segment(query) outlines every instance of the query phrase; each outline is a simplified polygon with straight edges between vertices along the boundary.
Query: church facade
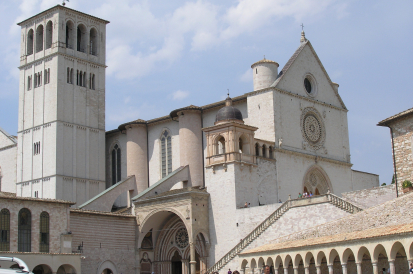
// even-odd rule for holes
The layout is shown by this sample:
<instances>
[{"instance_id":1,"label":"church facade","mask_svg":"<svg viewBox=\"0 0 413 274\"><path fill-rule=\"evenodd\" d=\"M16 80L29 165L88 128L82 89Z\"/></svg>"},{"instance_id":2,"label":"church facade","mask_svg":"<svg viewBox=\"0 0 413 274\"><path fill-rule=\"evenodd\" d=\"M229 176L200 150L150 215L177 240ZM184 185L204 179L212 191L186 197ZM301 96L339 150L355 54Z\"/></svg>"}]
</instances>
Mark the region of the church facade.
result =
<instances>
[{"instance_id":1,"label":"church facade","mask_svg":"<svg viewBox=\"0 0 413 274\"><path fill-rule=\"evenodd\" d=\"M149 120L139 119L125 123L113 130L105 131L105 83L106 25L108 21L61 6L57 6L21 22L21 48L19 92L19 123L17 137L0 130L0 145L1 191L15 193L17 197L29 197L41 200L54 199L74 202L66 216L75 220L70 231L66 231L73 247L97 237L101 247L83 248L85 259L81 261L82 268L99 273L121 273L119 269L136 273L204 273L213 269L222 272L224 266L238 265L238 255L246 246L242 247L220 266L216 264L241 242L250 245L256 238L248 238L259 225L268 230L279 231L272 223L287 210L298 212L290 218L300 218L300 210L308 205L289 203L291 199L304 192L315 196L306 201L315 205L316 222L295 227L286 226L285 233L292 229L304 229L358 212L358 207L340 198L341 194L380 186L378 175L352 170L347 117L347 109L338 92L339 86L331 80L311 44L303 32L297 49L280 71L278 63L265 59L252 64L253 91L240 96L200 106L191 105L170 111L170 115ZM115 260L105 257L102 245L106 240L95 226L93 234L82 233L89 228L84 220L93 215L97 218L108 218L107 224L125 223L129 233L125 245L117 246L125 254ZM320 217L323 211L332 214L327 217ZM107 271L102 265L110 265Z\"/></svg>"}]
</instances>

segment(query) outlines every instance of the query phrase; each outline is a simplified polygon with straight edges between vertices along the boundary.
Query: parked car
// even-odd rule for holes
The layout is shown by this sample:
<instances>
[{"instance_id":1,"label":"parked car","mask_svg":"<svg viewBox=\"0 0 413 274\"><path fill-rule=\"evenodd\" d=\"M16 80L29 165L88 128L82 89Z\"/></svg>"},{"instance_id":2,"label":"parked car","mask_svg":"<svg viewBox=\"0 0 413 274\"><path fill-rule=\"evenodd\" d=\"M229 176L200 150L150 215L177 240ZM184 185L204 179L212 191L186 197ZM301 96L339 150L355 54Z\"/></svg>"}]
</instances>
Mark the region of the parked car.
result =
<instances>
[{"instance_id":1,"label":"parked car","mask_svg":"<svg viewBox=\"0 0 413 274\"><path fill-rule=\"evenodd\" d=\"M12 274L21 273L32 274L34 273L30 271L28 267L24 261L18 258L14 257L0 257L0 265L2 261L10 262L14 262L18 267L19 268L2 268L0 267L0 274Z\"/></svg>"}]
</instances>

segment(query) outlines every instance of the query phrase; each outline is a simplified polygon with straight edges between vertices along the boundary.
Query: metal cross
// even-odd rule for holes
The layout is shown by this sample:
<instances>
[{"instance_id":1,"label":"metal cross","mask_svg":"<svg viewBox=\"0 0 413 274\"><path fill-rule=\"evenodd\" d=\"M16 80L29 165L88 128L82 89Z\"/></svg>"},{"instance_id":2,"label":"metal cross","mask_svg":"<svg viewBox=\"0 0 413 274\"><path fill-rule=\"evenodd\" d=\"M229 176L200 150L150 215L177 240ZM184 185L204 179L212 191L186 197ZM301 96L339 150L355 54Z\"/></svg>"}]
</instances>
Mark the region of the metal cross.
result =
<instances>
[{"instance_id":1,"label":"metal cross","mask_svg":"<svg viewBox=\"0 0 413 274\"><path fill-rule=\"evenodd\" d=\"M67 4L65 3L70 1L68 0L63 0L62 3L63 7L64 6Z\"/></svg>"},{"instance_id":2,"label":"metal cross","mask_svg":"<svg viewBox=\"0 0 413 274\"><path fill-rule=\"evenodd\" d=\"M302 31L304 27L303 22L300 26L302 27Z\"/></svg>"},{"instance_id":3,"label":"metal cross","mask_svg":"<svg viewBox=\"0 0 413 274\"><path fill-rule=\"evenodd\" d=\"M227 89L228 93L227 94L229 98L229 89Z\"/></svg>"}]
</instances>

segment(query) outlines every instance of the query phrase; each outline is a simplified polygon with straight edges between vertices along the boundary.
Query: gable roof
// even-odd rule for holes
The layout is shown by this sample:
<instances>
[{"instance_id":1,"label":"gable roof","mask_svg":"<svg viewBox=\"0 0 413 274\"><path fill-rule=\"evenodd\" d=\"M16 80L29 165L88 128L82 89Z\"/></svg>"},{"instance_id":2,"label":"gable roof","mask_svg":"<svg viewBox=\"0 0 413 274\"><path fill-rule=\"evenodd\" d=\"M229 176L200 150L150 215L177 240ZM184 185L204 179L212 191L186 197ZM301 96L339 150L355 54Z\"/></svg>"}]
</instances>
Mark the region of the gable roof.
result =
<instances>
[{"instance_id":1,"label":"gable roof","mask_svg":"<svg viewBox=\"0 0 413 274\"><path fill-rule=\"evenodd\" d=\"M403 118L405 117L413 114L413 108L411 108L385 119L381 121L376 125L381 126L387 126L391 123L398 119Z\"/></svg>"},{"instance_id":2,"label":"gable roof","mask_svg":"<svg viewBox=\"0 0 413 274\"><path fill-rule=\"evenodd\" d=\"M308 45L310 49L317 61L325 75L332 88L332 89L336 95L343 109L347 110L347 109L344 103L339 94L335 89L333 83L330 78L321 61L315 51L309 40L304 41L306 42L302 42L298 48L291 57L280 72L279 73L276 80L275 81L271 86L272 87L276 87L277 85L298 57L304 48Z\"/></svg>"},{"instance_id":3,"label":"gable roof","mask_svg":"<svg viewBox=\"0 0 413 274\"><path fill-rule=\"evenodd\" d=\"M0 126L0 132L4 134L12 143L13 141L13 144L17 144L17 142L16 138L8 133L2 128Z\"/></svg>"}]
</instances>

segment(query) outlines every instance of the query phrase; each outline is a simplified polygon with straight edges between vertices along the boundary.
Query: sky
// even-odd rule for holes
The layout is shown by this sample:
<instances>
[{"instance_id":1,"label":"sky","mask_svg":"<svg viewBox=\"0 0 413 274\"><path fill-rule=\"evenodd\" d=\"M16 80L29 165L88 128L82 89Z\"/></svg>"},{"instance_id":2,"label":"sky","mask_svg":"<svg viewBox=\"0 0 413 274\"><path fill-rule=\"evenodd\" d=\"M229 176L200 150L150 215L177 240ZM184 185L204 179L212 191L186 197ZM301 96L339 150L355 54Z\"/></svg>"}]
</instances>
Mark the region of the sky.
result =
<instances>
[{"instance_id":1,"label":"sky","mask_svg":"<svg viewBox=\"0 0 413 274\"><path fill-rule=\"evenodd\" d=\"M186 1L70 0L67 7L108 20L107 31L106 108L106 130L116 129L119 124L136 119L150 119L170 114L171 110L192 104L200 106L224 99L228 88L232 97L252 91L252 79L251 64L265 57L279 63L281 69L298 47L303 22L305 32L332 80L340 85L339 92L349 111L348 117L351 157L354 169L381 175L380 182L390 184L393 171L389 128L375 126L380 121L413 106L412 85L407 82L412 79L413 47L413 1L355 0L224 0ZM16 135L18 115L18 90L20 29L16 23L62 2L53 0L0 0L0 34L2 38L0 46L0 126L12 135Z\"/></svg>"}]
</instances>

